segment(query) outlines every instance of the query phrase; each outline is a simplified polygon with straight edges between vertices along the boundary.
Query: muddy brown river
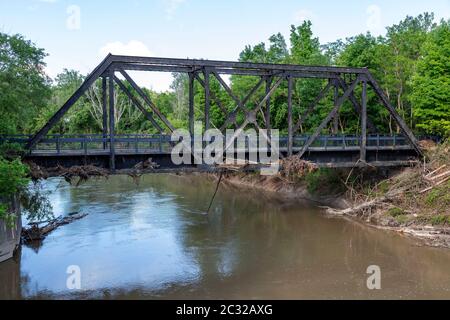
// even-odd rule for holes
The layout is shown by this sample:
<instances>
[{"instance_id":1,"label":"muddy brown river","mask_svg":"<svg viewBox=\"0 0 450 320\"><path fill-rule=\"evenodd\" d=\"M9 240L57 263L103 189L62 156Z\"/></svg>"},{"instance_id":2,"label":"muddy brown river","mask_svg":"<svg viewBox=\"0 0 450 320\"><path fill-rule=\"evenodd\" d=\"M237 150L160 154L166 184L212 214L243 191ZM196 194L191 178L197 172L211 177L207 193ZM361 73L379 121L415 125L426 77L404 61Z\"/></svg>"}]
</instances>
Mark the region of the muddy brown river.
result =
<instances>
[{"instance_id":1,"label":"muddy brown river","mask_svg":"<svg viewBox=\"0 0 450 320\"><path fill-rule=\"evenodd\" d=\"M450 299L450 250L418 246L416 241L390 232L377 230L352 221L328 217L311 203L285 202L275 195L267 195L260 192L223 186L219 190L209 215L205 215L216 184L201 176L181 176L166 174L143 175L138 186L128 176L113 176L106 180L91 180L78 187L71 186L61 179L54 178L45 182L45 189L51 192L51 201L56 215L78 211L88 213L87 217L60 228L52 233L37 247L23 246L15 259L0 264L0 299L72 299L77 298L140 299L342 299L411 299L424 298ZM374 265L379 267L381 289L370 290L367 285L367 268ZM67 279L77 276L79 287L73 288Z\"/></svg>"}]
</instances>

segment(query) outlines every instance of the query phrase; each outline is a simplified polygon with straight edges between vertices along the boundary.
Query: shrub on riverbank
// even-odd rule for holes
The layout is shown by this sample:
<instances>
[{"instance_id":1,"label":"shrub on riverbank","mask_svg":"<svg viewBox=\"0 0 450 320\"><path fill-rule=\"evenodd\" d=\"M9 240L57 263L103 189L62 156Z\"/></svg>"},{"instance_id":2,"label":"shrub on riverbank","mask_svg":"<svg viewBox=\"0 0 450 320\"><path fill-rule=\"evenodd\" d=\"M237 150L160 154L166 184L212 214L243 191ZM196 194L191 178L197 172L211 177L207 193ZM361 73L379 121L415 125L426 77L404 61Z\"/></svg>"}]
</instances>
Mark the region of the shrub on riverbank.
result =
<instances>
[{"instance_id":1,"label":"shrub on riverbank","mask_svg":"<svg viewBox=\"0 0 450 320\"><path fill-rule=\"evenodd\" d=\"M52 216L52 208L47 196L41 190L39 182L30 185L29 171L29 167L18 158L11 160L7 160L0 156L0 219L4 220L9 226L15 225L16 215L11 209L14 197L18 197L22 206L25 210L28 220L34 221L48 218Z\"/></svg>"},{"instance_id":2,"label":"shrub on riverbank","mask_svg":"<svg viewBox=\"0 0 450 320\"><path fill-rule=\"evenodd\" d=\"M18 159L10 161L0 157L0 199L4 202L0 204L0 219L4 220L9 225L13 225L16 217L14 213L10 211L10 205L14 196L24 190L30 181L27 177L28 171L28 167L25 165Z\"/></svg>"}]
</instances>

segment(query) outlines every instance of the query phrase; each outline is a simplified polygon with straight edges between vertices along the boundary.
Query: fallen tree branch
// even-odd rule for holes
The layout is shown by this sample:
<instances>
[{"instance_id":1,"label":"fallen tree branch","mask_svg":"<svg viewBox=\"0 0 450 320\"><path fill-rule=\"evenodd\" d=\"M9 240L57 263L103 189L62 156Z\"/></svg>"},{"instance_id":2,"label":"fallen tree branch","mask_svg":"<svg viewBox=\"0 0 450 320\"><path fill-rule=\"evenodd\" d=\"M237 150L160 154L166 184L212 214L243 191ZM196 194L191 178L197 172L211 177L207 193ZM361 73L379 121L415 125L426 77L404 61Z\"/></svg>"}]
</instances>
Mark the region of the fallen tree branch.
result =
<instances>
[{"instance_id":1,"label":"fallen tree branch","mask_svg":"<svg viewBox=\"0 0 450 320\"><path fill-rule=\"evenodd\" d=\"M450 179L450 176L449 176L444 179L438 182L432 186L429 187L420 191L419 194L422 194L427 192L442 184Z\"/></svg>"},{"instance_id":2,"label":"fallen tree branch","mask_svg":"<svg viewBox=\"0 0 450 320\"><path fill-rule=\"evenodd\" d=\"M427 178L428 178L432 176L436 173L440 171L442 169L446 167L446 164L445 164L441 166L437 169L429 173L424 177Z\"/></svg>"},{"instance_id":3,"label":"fallen tree branch","mask_svg":"<svg viewBox=\"0 0 450 320\"><path fill-rule=\"evenodd\" d=\"M31 228L23 228L22 233L22 238L26 244L27 243L33 241L42 240L51 232L57 228L83 218L89 214L81 213L72 213L65 217L59 217L55 219L50 221L48 224L43 227L38 227L41 222L37 223L31 223Z\"/></svg>"}]
</instances>

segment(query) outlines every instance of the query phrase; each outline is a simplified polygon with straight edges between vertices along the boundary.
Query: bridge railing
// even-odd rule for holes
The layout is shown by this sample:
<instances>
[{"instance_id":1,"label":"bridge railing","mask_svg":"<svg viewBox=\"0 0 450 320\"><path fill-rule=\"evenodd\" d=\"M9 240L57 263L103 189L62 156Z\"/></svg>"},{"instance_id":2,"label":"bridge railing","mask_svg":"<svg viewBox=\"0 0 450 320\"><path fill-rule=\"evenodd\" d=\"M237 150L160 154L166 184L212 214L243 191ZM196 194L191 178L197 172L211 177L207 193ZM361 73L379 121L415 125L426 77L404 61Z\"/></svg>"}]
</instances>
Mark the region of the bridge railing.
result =
<instances>
[{"instance_id":1,"label":"bridge railing","mask_svg":"<svg viewBox=\"0 0 450 320\"><path fill-rule=\"evenodd\" d=\"M97 134L61 135L53 134L45 137L41 140L32 148L31 153L52 153L57 155L74 153L75 154L106 153L110 152L111 139L109 135ZM152 135L148 134L120 134L113 137L114 148L119 153L122 151L147 152L158 153L170 152L171 148L170 136L157 134ZM26 135L12 135L14 136L0 137L0 142L7 141L11 143L17 143L23 145L27 143L30 136Z\"/></svg>"},{"instance_id":2,"label":"bridge railing","mask_svg":"<svg viewBox=\"0 0 450 320\"><path fill-rule=\"evenodd\" d=\"M63 155L61 154L109 154L110 150L110 136L101 134L79 134L63 135L53 134L45 137L30 150L31 153ZM171 151L173 144L169 135L155 134L120 134L114 136L114 148L117 153L168 153ZM344 135L336 136L319 136L314 143L310 146L308 150L313 151L333 151L358 150L361 144L361 138L357 136ZM385 135L369 135L367 138L367 147L369 150L398 149L406 149L411 148L407 140L404 136L398 135L389 136ZM0 143L6 141L23 145L27 143L31 136L27 135L13 135L9 136L0 136ZM301 135L293 137L293 148L297 150L301 149L309 139L309 135ZM285 135L279 138L279 146L281 151L287 150L288 139ZM246 150L249 150L249 141L246 141Z\"/></svg>"},{"instance_id":3,"label":"bridge railing","mask_svg":"<svg viewBox=\"0 0 450 320\"><path fill-rule=\"evenodd\" d=\"M335 149L346 150L358 149L361 145L361 137L356 136L338 135L336 136L320 136L312 143L309 149L312 150L318 150L320 149L329 150ZM409 144L407 140L404 136L396 135L392 136L374 135L369 135L367 138L367 147L370 149L397 148L397 147L402 148L409 147ZM309 136L305 135L303 136L297 136L293 137L293 148L301 148L305 145L309 138ZM288 142L288 137L280 137L280 148L287 148Z\"/></svg>"}]
</instances>

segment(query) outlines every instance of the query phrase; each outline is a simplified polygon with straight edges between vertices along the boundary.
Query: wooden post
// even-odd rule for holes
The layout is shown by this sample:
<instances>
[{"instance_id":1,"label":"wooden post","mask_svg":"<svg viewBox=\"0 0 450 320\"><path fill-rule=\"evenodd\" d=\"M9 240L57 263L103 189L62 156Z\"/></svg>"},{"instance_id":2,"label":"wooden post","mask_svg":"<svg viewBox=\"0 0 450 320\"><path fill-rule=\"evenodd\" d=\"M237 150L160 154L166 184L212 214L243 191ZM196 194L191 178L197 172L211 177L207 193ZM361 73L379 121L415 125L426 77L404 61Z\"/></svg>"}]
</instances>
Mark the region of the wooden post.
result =
<instances>
[{"instance_id":1,"label":"wooden post","mask_svg":"<svg viewBox=\"0 0 450 320\"><path fill-rule=\"evenodd\" d=\"M113 77L114 75L112 71L109 76L109 120L110 148L110 169L113 173L115 170L115 148L114 144L115 138L114 140L115 128L115 117L114 94L114 82Z\"/></svg>"},{"instance_id":2,"label":"wooden post","mask_svg":"<svg viewBox=\"0 0 450 320\"><path fill-rule=\"evenodd\" d=\"M293 152L293 132L292 113L292 98L293 78L290 76L288 76L288 156L292 156Z\"/></svg>"},{"instance_id":3,"label":"wooden post","mask_svg":"<svg viewBox=\"0 0 450 320\"><path fill-rule=\"evenodd\" d=\"M210 73L208 68L204 68L204 80L205 84L204 88L205 96L205 102L204 121L205 131L209 129L210 127L210 81L209 77Z\"/></svg>"},{"instance_id":4,"label":"wooden post","mask_svg":"<svg viewBox=\"0 0 450 320\"><path fill-rule=\"evenodd\" d=\"M362 98L361 119L361 137L360 156L360 160L362 161L366 161L366 157L367 137L367 81L365 80L363 81L362 82Z\"/></svg>"},{"instance_id":5,"label":"wooden post","mask_svg":"<svg viewBox=\"0 0 450 320\"><path fill-rule=\"evenodd\" d=\"M108 121L107 116L108 118L107 109L107 81L106 77L102 77L102 105L103 129L103 149L106 149L107 145L107 140L106 142L108 131Z\"/></svg>"}]
</instances>

